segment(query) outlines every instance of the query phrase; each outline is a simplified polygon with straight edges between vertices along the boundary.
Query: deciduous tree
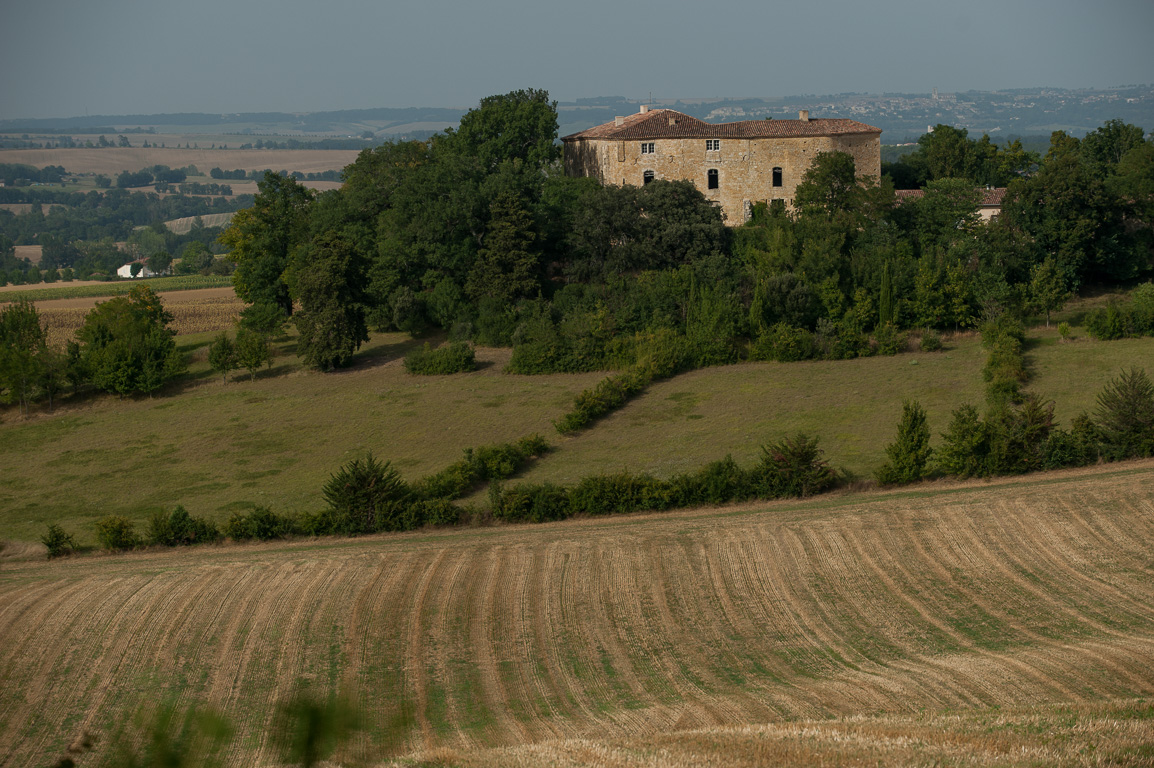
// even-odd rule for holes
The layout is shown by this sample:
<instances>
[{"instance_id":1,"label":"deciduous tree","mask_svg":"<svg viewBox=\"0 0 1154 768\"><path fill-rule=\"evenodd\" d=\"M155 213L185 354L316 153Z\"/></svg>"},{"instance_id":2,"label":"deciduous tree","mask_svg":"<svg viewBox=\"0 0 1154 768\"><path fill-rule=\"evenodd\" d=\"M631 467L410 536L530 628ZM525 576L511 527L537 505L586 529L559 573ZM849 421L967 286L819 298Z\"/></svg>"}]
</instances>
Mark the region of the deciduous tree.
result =
<instances>
[{"instance_id":1,"label":"deciduous tree","mask_svg":"<svg viewBox=\"0 0 1154 768\"><path fill-rule=\"evenodd\" d=\"M238 264L232 279L237 295L249 304L263 304L278 306L286 318L292 314L292 301L285 275L293 249L300 244L307 233L307 212L313 196L309 190L290 178L267 172L258 185L258 193L251 208L237 212L228 228L220 237L220 241L231 249L231 258Z\"/></svg>"},{"instance_id":2,"label":"deciduous tree","mask_svg":"<svg viewBox=\"0 0 1154 768\"><path fill-rule=\"evenodd\" d=\"M167 326L173 318L163 307L159 296L147 286L137 284L128 294L99 303L85 318L85 323L78 333L80 344L80 362L96 387L121 396L132 393L152 393L185 368L174 341L175 332Z\"/></svg>"},{"instance_id":3,"label":"deciduous tree","mask_svg":"<svg viewBox=\"0 0 1154 768\"><path fill-rule=\"evenodd\" d=\"M293 320L299 330L298 353L306 365L324 371L347 366L355 352L368 337L364 303L365 261L351 243L335 233L327 233L309 245L304 263L294 273L294 289L302 307Z\"/></svg>"}]
</instances>

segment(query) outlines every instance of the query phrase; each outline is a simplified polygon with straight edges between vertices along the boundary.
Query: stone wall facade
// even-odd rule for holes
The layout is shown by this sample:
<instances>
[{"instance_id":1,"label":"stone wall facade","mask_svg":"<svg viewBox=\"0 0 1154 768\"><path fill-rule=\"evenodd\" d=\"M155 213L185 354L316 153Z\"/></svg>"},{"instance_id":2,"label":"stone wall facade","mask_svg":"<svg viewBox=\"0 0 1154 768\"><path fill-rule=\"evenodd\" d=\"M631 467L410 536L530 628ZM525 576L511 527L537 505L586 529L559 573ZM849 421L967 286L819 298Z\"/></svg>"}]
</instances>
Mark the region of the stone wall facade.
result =
<instances>
[{"instance_id":1,"label":"stone wall facade","mask_svg":"<svg viewBox=\"0 0 1154 768\"><path fill-rule=\"evenodd\" d=\"M592 176L607 184L643 186L648 172L652 179L689 180L709 199L721 207L727 224L736 225L744 222L752 205L763 201L784 200L789 206L804 173L820 152L843 151L854 157L858 177L881 178L880 131L821 136L729 138L712 139L693 137L622 139L607 137L583 137L579 134L565 138L564 157L566 174L577 176Z\"/></svg>"}]
</instances>

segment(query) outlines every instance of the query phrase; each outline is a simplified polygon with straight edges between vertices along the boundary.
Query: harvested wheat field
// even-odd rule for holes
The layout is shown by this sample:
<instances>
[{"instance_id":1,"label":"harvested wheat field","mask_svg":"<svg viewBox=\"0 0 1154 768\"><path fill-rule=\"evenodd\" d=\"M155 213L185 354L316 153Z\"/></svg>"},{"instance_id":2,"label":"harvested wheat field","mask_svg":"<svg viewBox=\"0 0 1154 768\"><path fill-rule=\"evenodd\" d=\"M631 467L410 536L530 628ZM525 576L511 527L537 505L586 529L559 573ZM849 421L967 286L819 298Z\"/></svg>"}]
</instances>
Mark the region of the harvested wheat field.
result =
<instances>
[{"instance_id":1,"label":"harvested wheat field","mask_svg":"<svg viewBox=\"0 0 1154 768\"><path fill-rule=\"evenodd\" d=\"M174 317L170 326L178 335L220 331L233 328L245 304L236 296L233 286L165 292L160 293L166 310ZM83 326L85 317L97 303L107 301L110 297L76 297L35 302L49 345L60 347L74 338L77 331Z\"/></svg>"},{"instance_id":2,"label":"harvested wheat field","mask_svg":"<svg viewBox=\"0 0 1154 768\"><path fill-rule=\"evenodd\" d=\"M113 175L126 170L133 171L159 164L179 168L195 165L202 173L208 173L211 168L255 170L271 169L312 173L342 169L353 162L359 154L359 150L196 149L189 149L133 146L128 148L83 148L23 149L3 150L3 162L25 164L40 168L49 165L61 165L70 173L99 173Z\"/></svg>"},{"instance_id":3,"label":"harvested wheat field","mask_svg":"<svg viewBox=\"0 0 1154 768\"><path fill-rule=\"evenodd\" d=\"M47 765L84 731L101 737L145 702L208 703L234 724L230 765L271 765L269 736L273 706L300 682L352 694L368 729L345 746L337 761L371 764L400 757L473 765L608 765L809 764L823 758L839 764L1083 765L1079 747L1094 741L1113 765L1149 765L1154 721L1154 610L1154 460L991 482L952 484L715 510L263 545L221 546L41 561L25 546L0 563L0 765Z\"/></svg>"}]
</instances>

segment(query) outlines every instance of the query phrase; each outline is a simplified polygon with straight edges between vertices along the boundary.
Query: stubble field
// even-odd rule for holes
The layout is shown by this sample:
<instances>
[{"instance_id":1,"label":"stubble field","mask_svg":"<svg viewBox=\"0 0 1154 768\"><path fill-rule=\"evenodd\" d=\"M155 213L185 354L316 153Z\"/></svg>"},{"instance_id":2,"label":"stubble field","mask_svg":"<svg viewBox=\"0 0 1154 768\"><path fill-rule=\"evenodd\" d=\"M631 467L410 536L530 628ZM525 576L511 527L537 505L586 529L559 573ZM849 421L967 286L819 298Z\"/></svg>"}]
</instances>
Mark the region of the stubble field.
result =
<instances>
[{"instance_id":1,"label":"stubble field","mask_svg":"<svg viewBox=\"0 0 1154 768\"><path fill-rule=\"evenodd\" d=\"M181 335L208 333L233 328L245 305L236 295L232 286L166 292L162 294L165 309L174 317L169 327ZM84 319L96 304L108 300L108 296L79 296L70 298L44 300L35 302L49 345L61 348L72 339L84 324ZM10 298L0 293L0 299ZM97 283L87 283L94 285L109 285Z\"/></svg>"},{"instance_id":2,"label":"stubble field","mask_svg":"<svg viewBox=\"0 0 1154 768\"><path fill-rule=\"evenodd\" d=\"M1019 765L1149 765L1154 693L1154 462L1146 461L988 483L938 484L915 489L716 510L257 546L223 546L42 562L19 554L0 562L0 764L47 765L84 731L101 737L145 702L205 703L220 709L235 725L230 765L272 765L269 737L273 705L302 681L322 691L346 690L363 713L366 730L347 744L338 761L370 764L405 755L440 765L609 765L806 764Z\"/></svg>"},{"instance_id":3,"label":"stubble field","mask_svg":"<svg viewBox=\"0 0 1154 768\"><path fill-rule=\"evenodd\" d=\"M132 146L134 147L33 149L13 149L0 151L0 162L29 165L40 168L50 165L62 166L70 173L97 173L112 177L124 170L135 171L155 165L166 165L172 168L182 168L193 164L204 175L213 168L255 170L271 169L317 173L329 170L340 170L355 161L358 150L193 149ZM234 146L257 139L251 137L233 136L224 140ZM151 143L164 141L165 137L146 137ZM188 141L190 137L167 137L176 141ZM135 144L143 143L143 139L134 136L131 141Z\"/></svg>"}]
</instances>

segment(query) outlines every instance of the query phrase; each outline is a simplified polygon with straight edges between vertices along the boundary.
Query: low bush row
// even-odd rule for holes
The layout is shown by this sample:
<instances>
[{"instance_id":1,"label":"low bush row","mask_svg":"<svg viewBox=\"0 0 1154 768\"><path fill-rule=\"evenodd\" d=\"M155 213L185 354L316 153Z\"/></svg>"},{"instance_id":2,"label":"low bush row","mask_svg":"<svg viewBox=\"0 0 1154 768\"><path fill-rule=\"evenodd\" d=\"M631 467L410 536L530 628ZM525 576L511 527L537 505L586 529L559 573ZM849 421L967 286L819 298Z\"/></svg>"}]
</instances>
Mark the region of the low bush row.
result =
<instances>
[{"instance_id":1,"label":"low bush row","mask_svg":"<svg viewBox=\"0 0 1154 768\"><path fill-rule=\"evenodd\" d=\"M168 512L156 512L149 520L147 529L142 536L130 520L115 514L96 521L97 538L104 550L121 551L146 546L177 546L216 542L226 538L237 541L281 539L295 536L352 535L382 531L410 530L427 525L453 525L472 512L451 503L484 482L512 477L531 461L551 448L538 434L514 442L466 449L462 460L409 486L387 462L381 463L371 456L348 463L332 476L323 491L329 508L315 513L279 514L264 506L245 512L235 512L221 528L206 519L191 516L181 505ZM50 524L42 539L51 557L70 554L78 550L74 537L56 524Z\"/></svg>"},{"instance_id":2,"label":"low bush row","mask_svg":"<svg viewBox=\"0 0 1154 768\"><path fill-rule=\"evenodd\" d=\"M1086 330L1092 337L1102 340L1113 340L1128 337L1136 337L1154 335L1154 282L1137 286L1126 302L1111 302L1106 307L1093 310L1087 317L1085 323Z\"/></svg>"},{"instance_id":3,"label":"low bush row","mask_svg":"<svg viewBox=\"0 0 1154 768\"><path fill-rule=\"evenodd\" d=\"M512 443L484 446L474 449L465 449L462 459L439 472L415 482L412 489L415 496L421 499L439 499L454 500L464 496L485 482L508 478L518 473L532 460L548 452L551 448L540 435L533 435Z\"/></svg>"},{"instance_id":4,"label":"low bush row","mask_svg":"<svg viewBox=\"0 0 1154 768\"><path fill-rule=\"evenodd\" d=\"M760 333L750 344L749 359L784 362L818 359L825 360L838 360L879 355L895 355L905 350L908 338L907 333L900 331L893 322L881 323L874 331L872 337L847 323L820 322L816 332L780 322Z\"/></svg>"},{"instance_id":5,"label":"low bush row","mask_svg":"<svg viewBox=\"0 0 1154 768\"><path fill-rule=\"evenodd\" d=\"M1020 387L1028 378L1023 355L1023 346L1025 338L1025 330L1021 322L1005 314L995 320L984 324L981 329L982 344L988 355L982 374L987 387L987 401L991 408L997 408L1004 404L1021 402L1023 395Z\"/></svg>"},{"instance_id":6,"label":"low bush row","mask_svg":"<svg viewBox=\"0 0 1154 768\"><path fill-rule=\"evenodd\" d=\"M761 461L751 469L742 469L730 457L668 480L626 473L587 478L572 486L528 485L506 488L500 482L518 472L528 460L549 448L538 435L511 444L485 447L466 452L465 458L445 471L409 486L388 462L378 462L372 455L351 461L333 475L323 489L328 508L315 513L279 514L264 506L233 514L221 529L209 521L191 516L179 505L170 513L157 513L150 519L147 533L140 537L131 521L121 516L108 516L96 522L99 541L106 550L121 551L148 545L176 546L215 542L226 538L238 541L283 539L294 536L355 535L457 524L479 513L452 502L482 479L491 479L492 517L499 520L541 522L581 514L600 515L724 503L757 498L807 496L827 490L838 480L814 440L802 434L763 448ZM53 557L76 551L75 541L54 523L42 539Z\"/></svg>"},{"instance_id":7,"label":"low bush row","mask_svg":"<svg viewBox=\"0 0 1154 768\"><path fill-rule=\"evenodd\" d=\"M609 376L599 382L595 387L582 391L575 399L573 409L553 423L560 434L571 434L587 427L597 419L620 408L631 399L642 392L652 379L648 370L640 366L634 366L622 373Z\"/></svg>"},{"instance_id":8,"label":"low bush row","mask_svg":"<svg viewBox=\"0 0 1154 768\"><path fill-rule=\"evenodd\" d=\"M966 404L953 411L941 444L936 450L929 447L930 431L924 410L915 402L905 405L896 440L886 447L888 462L875 473L879 484L890 485L914 482L935 473L963 478L1021 474L1030 472L1088 465L1092 463L1154 456L1154 386L1142 369L1129 369L1107 384L1098 397L1094 416L1083 413L1073 419L1068 430L1058 426L1054 416L1054 405L1033 393L1020 394L1019 401L997 400L983 417L973 405Z\"/></svg>"},{"instance_id":9,"label":"low bush row","mask_svg":"<svg viewBox=\"0 0 1154 768\"><path fill-rule=\"evenodd\" d=\"M540 522L563 519L577 515L606 515L648 510L656 511L746 500L809 496L830 489L838 480L837 474L824 459L816 440L801 434L762 449L761 460L751 469L743 469L729 457L710 464L695 472L676 475L667 481L645 474L621 473L588 477L569 487L550 484L524 484L507 488L497 482L490 486L491 511L494 518L512 522Z\"/></svg>"}]
</instances>

